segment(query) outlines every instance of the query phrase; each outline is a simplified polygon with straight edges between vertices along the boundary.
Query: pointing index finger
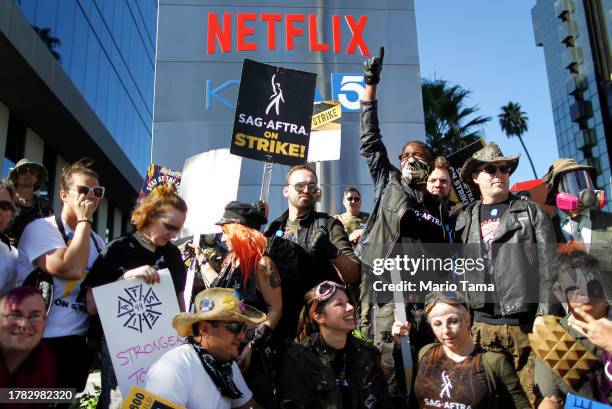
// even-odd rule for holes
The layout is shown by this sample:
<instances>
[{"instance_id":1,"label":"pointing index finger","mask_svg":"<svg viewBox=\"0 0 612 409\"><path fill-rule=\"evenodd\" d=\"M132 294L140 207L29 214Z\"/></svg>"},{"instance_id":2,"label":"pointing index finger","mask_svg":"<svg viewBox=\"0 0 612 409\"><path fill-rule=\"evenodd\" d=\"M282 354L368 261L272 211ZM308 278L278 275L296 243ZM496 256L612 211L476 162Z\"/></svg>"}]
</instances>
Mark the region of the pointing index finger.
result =
<instances>
[{"instance_id":1,"label":"pointing index finger","mask_svg":"<svg viewBox=\"0 0 612 409\"><path fill-rule=\"evenodd\" d=\"M384 48L382 45L379 49L379 55L381 63L383 62L384 56Z\"/></svg>"}]
</instances>

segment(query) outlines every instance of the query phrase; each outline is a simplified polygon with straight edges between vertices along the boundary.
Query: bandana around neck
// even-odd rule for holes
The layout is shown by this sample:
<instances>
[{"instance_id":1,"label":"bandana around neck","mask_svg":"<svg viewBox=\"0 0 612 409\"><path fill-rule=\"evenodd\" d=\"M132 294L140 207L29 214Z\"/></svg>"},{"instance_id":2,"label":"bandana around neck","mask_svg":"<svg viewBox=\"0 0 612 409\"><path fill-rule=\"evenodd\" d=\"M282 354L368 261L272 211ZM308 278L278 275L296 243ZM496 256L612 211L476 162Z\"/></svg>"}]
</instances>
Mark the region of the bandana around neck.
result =
<instances>
[{"instance_id":1,"label":"bandana around neck","mask_svg":"<svg viewBox=\"0 0 612 409\"><path fill-rule=\"evenodd\" d=\"M188 338L189 343L197 353L205 370L223 396L233 399L237 399L243 397L243 395L233 382L232 369L233 360L222 362L217 361L211 354L195 342L192 338Z\"/></svg>"}]
</instances>

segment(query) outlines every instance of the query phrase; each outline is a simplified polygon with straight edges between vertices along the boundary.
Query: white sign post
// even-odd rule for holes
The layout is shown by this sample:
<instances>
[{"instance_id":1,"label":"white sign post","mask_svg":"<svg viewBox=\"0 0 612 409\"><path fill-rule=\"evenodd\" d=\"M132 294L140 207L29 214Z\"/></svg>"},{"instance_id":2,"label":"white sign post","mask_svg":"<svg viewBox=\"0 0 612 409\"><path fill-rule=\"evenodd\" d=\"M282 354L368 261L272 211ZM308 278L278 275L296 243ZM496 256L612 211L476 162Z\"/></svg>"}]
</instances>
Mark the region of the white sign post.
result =
<instances>
[{"instance_id":1,"label":"white sign post","mask_svg":"<svg viewBox=\"0 0 612 409\"><path fill-rule=\"evenodd\" d=\"M178 336L171 324L173 316L179 312L178 304L171 276L168 270L159 270L160 284L150 285L139 279L123 280L92 289L94 296L118 383L124 397L133 386L143 387L148 368L166 352L184 343L183 339Z\"/></svg>"}]
</instances>

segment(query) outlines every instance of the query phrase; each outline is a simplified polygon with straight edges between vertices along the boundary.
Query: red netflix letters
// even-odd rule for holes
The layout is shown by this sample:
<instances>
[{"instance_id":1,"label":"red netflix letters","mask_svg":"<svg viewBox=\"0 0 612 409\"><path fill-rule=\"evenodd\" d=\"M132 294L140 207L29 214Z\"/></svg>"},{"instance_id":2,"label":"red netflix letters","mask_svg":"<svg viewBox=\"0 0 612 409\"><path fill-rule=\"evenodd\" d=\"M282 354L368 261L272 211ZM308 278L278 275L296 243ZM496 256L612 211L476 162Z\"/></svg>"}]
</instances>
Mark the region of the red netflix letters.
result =
<instances>
[{"instance_id":1,"label":"red netflix letters","mask_svg":"<svg viewBox=\"0 0 612 409\"><path fill-rule=\"evenodd\" d=\"M285 50L295 50L295 38L304 36L307 31L310 51L325 52L330 52L330 44L320 41L316 14L296 14L264 13L259 16L255 13L236 13L236 26L235 51L257 51L258 44L248 39L255 34L255 25L257 20L264 22L267 34L267 50L277 50L277 26L284 23L285 33ZM343 53L343 45L341 35L341 24L343 16L351 35L351 37L344 52L353 55L358 47L363 56L370 56L369 50L363 37L363 33L368 19L368 15L360 16L357 21L354 16L348 15L344 16L334 15L331 20L332 26L332 44L334 53ZM222 53L231 52L233 43L232 38L233 33L232 26L232 13L223 13L222 19L214 12L209 12L207 28L207 53L212 54L216 53L218 45Z\"/></svg>"}]
</instances>

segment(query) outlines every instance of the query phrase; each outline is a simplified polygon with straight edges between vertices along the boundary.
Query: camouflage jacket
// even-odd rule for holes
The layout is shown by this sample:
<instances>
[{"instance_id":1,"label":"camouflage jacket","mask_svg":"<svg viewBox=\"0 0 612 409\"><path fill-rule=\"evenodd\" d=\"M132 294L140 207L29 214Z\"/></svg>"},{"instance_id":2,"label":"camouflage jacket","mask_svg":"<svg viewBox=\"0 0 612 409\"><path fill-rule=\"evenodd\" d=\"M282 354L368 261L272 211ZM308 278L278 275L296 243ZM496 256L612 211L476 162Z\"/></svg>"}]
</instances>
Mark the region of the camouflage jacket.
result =
<instances>
[{"instance_id":1,"label":"camouflage jacket","mask_svg":"<svg viewBox=\"0 0 612 409\"><path fill-rule=\"evenodd\" d=\"M390 409L387 386L381 371L380 360L380 354L377 349L349 335L347 342L347 359L348 363L346 381L350 390L351 408L343 407L342 397L332 365L336 351L325 343L320 334L316 333L299 342L292 345L285 354L280 373L281 397L281 408L286 409Z\"/></svg>"}]
</instances>

